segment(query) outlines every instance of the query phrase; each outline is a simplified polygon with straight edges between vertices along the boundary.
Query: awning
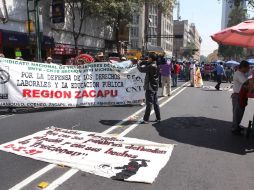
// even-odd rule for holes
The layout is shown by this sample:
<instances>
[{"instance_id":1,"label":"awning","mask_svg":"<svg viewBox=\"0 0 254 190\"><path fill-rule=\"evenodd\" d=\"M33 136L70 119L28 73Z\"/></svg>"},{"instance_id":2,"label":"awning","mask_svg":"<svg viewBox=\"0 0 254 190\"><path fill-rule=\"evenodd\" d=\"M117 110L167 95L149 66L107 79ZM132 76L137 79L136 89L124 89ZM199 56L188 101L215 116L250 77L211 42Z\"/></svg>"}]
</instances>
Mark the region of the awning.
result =
<instances>
[{"instance_id":1,"label":"awning","mask_svg":"<svg viewBox=\"0 0 254 190\"><path fill-rule=\"evenodd\" d=\"M3 45L6 46L18 46L23 47L28 45L29 44L29 40L27 35L28 34L24 33L9 31L4 31L3 29L2 33L3 41Z\"/></svg>"},{"instance_id":2,"label":"awning","mask_svg":"<svg viewBox=\"0 0 254 190\"><path fill-rule=\"evenodd\" d=\"M27 33L24 33L12 31L1 30L0 32L2 33L2 38L3 46L16 47L26 47L30 45L32 46L36 46L36 38L35 34L28 35ZM43 36L42 43L42 48L53 48L55 44L54 41L53 37Z\"/></svg>"}]
</instances>

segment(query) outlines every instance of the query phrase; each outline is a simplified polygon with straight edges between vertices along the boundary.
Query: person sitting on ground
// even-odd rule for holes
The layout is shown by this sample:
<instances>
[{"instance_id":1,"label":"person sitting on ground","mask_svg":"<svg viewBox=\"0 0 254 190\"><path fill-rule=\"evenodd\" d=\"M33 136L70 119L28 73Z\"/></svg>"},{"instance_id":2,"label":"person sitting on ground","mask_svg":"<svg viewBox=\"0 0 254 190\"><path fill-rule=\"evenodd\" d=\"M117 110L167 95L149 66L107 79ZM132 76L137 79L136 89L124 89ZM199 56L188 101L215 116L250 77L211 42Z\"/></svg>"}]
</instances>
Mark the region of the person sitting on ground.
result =
<instances>
[{"instance_id":1,"label":"person sitting on ground","mask_svg":"<svg viewBox=\"0 0 254 190\"><path fill-rule=\"evenodd\" d=\"M149 56L148 61L144 61L138 64L137 66L139 71L143 73L146 73L144 85L144 90L146 91L145 95L146 101L146 109L142 124L145 124L149 122L150 115L152 107L153 105L154 107L155 114L157 119L156 122L160 122L161 121L160 108L158 103L158 99L157 94L159 86L159 70L156 62L157 58L155 54L151 53Z\"/></svg>"}]
</instances>

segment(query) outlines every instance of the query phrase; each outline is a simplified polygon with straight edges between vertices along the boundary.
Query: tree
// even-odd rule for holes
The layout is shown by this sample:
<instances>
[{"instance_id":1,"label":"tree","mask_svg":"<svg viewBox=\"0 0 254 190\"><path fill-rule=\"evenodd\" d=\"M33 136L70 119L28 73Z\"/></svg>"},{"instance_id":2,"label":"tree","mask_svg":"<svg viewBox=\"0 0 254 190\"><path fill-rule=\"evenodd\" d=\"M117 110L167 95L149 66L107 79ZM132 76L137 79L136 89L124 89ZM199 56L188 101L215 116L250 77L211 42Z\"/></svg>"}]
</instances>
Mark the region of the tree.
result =
<instances>
[{"instance_id":1,"label":"tree","mask_svg":"<svg viewBox=\"0 0 254 190\"><path fill-rule=\"evenodd\" d=\"M243 0L225 0L228 2L237 7L240 6L240 5L242 1ZM254 0L245 0L250 7L253 8L254 8ZM217 0L220 1L224 1L222 0Z\"/></svg>"},{"instance_id":2,"label":"tree","mask_svg":"<svg viewBox=\"0 0 254 190\"><path fill-rule=\"evenodd\" d=\"M102 2L99 0L65 0L67 13L72 25L72 33L74 41L75 49L77 55L78 53L78 40L81 34L82 29L84 25L84 21L87 16L92 16L92 15L97 13L101 7Z\"/></svg>"},{"instance_id":3,"label":"tree","mask_svg":"<svg viewBox=\"0 0 254 190\"><path fill-rule=\"evenodd\" d=\"M103 16L112 27L114 29L115 35L115 43L117 47L117 51L119 54L120 50L119 35L120 28L123 23L127 24L131 22L134 14L138 14L140 10L141 7L143 7L144 3L150 3L156 5L163 7L162 8L163 13L169 14L172 9L175 0L160 0L162 1L154 0L104 0L104 6L101 13Z\"/></svg>"},{"instance_id":4,"label":"tree","mask_svg":"<svg viewBox=\"0 0 254 190\"><path fill-rule=\"evenodd\" d=\"M225 58L226 59L231 59L238 60L246 55L246 51L244 48L235 46L219 45L219 55ZM228 28L235 25L238 24L247 19L247 10L245 10L242 6L241 7L239 2L235 2L234 7L231 12L229 16Z\"/></svg>"},{"instance_id":5,"label":"tree","mask_svg":"<svg viewBox=\"0 0 254 190\"><path fill-rule=\"evenodd\" d=\"M194 42L188 42L187 46L185 47L183 52L182 55L183 57L188 58L193 58L194 54L195 56L196 50L197 52L196 46Z\"/></svg>"}]
</instances>

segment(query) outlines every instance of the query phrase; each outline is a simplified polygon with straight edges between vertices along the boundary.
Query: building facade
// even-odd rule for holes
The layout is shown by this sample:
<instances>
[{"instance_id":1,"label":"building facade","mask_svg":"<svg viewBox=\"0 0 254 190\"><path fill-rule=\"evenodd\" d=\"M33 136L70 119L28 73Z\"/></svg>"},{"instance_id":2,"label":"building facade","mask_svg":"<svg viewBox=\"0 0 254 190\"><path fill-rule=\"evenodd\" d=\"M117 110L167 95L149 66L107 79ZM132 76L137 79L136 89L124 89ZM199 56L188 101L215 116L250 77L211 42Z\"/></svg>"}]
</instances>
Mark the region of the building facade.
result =
<instances>
[{"instance_id":1,"label":"building facade","mask_svg":"<svg viewBox=\"0 0 254 190\"><path fill-rule=\"evenodd\" d=\"M146 3L141 9L139 14L133 16L133 20L131 24L130 31L130 49L148 50L158 50L166 52L170 56L172 56L173 48L173 38L161 38L158 36L165 35L173 35L173 11L168 14L163 14L159 6ZM146 35L154 37L146 39Z\"/></svg>"},{"instance_id":2,"label":"building facade","mask_svg":"<svg viewBox=\"0 0 254 190\"><path fill-rule=\"evenodd\" d=\"M234 3L233 5L230 1L226 0L222 0L222 14L221 29L224 29L228 27L229 17L229 16L231 12L234 7ZM245 8L247 8L247 4L246 0L242 0L241 5L242 6Z\"/></svg>"},{"instance_id":3,"label":"building facade","mask_svg":"<svg viewBox=\"0 0 254 190\"><path fill-rule=\"evenodd\" d=\"M140 12L133 15L133 19L130 25L129 38L129 48L132 49L139 50L141 51L143 47L144 43L145 36L144 32L145 28L145 6L143 6L140 10Z\"/></svg>"},{"instance_id":4,"label":"building facade","mask_svg":"<svg viewBox=\"0 0 254 190\"><path fill-rule=\"evenodd\" d=\"M28 9L27 4L27 0L0 0L0 17L6 17L4 13L5 8L7 9L7 22L3 23L0 23L0 39L2 42L0 49L8 58L15 58L15 53L16 49L20 49L22 53L22 57L26 60L32 60L35 55L36 44L35 39L35 33L32 32L29 36L26 28L27 12ZM66 10L65 13L65 23L55 24L51 23L52 0L46 0L42 1L39 1L39 6L42 13L42 21L41 26L43 30L42 55L44 59L48 56L53 56L55 62L65 63L69 58L75 56L74 42L72 34L72 22L71 17ZM94 17L92 18L86 18L83 25L78 43L78 48L81 50L93 51L97 50L99 51L103 50L113 41L114 37L111 27L107 26L102 18ZM34 21L34 18L32 14L30 19ZM76 23L77 27L80 23Z\"/></svg>"},{"instance_id":5,"label":"building facade","mask_svg":"<svg viewBox=\"0 0 254 190\"><path fill-rule=\"evenodd\" d=\"M190 26L190 31L194 34L192 35L190 40L193 42L194 42L196 51L195 52L194 56L193 54L193 59L198 60L200 60L201 52L201 47L202 39L194 23L193 22Z\"/></svg>"},{"instance_id":6,"label":"building facade","mask_svg":"<svg viewBox=\"0 0 254 190\"><path fill-rule=\"evenodd\" d=\"M185 58L183 56L184 51L188 51L188 46L191 44L195 46L193 47L197 50L193 56L193 59L198 60L200 60L200 51L201 47L202 39L194 23L189 24L189 22L188 20L184 20L180 21L181 20L175 20L174 23L174 35L180 35L184 37L179 39L178 38L174 38L173 47L173 54L177 59L181 59Z\"/></svg>"},{"instance_id":7,"label":"building facade","mask_svg":"<svg viewBox=\"0 0 254 190\"><path fill-rule=\"evenodd\" d=\"M180 39L176 38L174 38L173 47L173 54L178 60L178 58L182 58L181 54L182 54L184 50L184 46L185 48L189 42L190 43L189 25L189 24L188 20L184 20L180 21L178 20L174 20L174 25L173 34L176 35L181 35L184 37Z\"/></svg>"}]
</instances>

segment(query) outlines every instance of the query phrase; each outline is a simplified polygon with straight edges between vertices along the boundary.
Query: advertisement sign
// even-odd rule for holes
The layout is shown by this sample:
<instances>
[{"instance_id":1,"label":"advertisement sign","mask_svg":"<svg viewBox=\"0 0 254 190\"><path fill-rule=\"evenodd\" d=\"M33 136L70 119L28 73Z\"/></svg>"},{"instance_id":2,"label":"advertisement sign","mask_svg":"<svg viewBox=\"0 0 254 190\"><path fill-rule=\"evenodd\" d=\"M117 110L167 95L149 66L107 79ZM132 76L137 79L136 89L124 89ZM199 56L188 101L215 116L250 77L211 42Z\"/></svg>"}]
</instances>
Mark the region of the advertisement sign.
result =
<instances>
[{"instance_id":1,"label":"advertisement sign","mask_svg":"<svg viewBox=\"0 0 254 190\"><path fill-rule=\"evenodd\" d=\"M137 104L141 104L145 96L143 88L144 79L145 75L140 73L135 65L130 62L123 64L120 63L112 64L106 62L72 66L74 65L63 65L51 64L32 62L2 58L0 58L0 80L2 84L0 87L0 92L4 91L3 99L0 96L0 106L5 107L67 107L90 106L103 106L116 105Z\"/></svg>"},{"instance_id":2,"label":"advertisement sign","mask_svg":"<svg viewBox=\"0 0 254 190\"><path fill-rule=\"evenodd\" d=\"M160 171L167 163L173 151L174 145L168 144L160 144L149 141L130 138L119 137L98 133L64 129L52 127L47 129L17 140L0 145L0 150L16 154L22 156L51 163L63 165L78 169L85 172L116 180L135 182L153 183Z\"/></svg>"}]
</instances>

